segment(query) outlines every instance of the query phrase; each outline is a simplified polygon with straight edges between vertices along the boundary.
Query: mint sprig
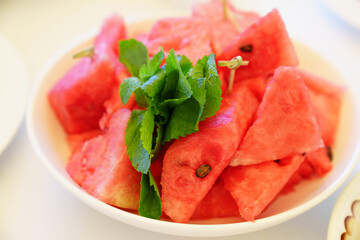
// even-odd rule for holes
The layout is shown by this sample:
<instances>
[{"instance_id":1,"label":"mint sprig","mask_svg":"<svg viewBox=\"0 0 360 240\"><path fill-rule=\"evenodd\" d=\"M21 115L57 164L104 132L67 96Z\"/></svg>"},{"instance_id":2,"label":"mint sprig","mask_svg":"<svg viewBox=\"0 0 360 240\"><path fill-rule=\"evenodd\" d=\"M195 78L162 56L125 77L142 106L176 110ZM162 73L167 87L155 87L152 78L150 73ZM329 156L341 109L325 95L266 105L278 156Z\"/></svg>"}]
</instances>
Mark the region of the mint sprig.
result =
<instances>
[{"instance_id":1,"label":"mint sprig","mask_svg":"<svg viewBox=\"0 0 360 240\"><path fill-rule=\"evenodd\" d=\"M164 53L162 49L150 60L145 46L141 42L132 39L120 41L120 59L131 73L132 77L125 79L120 88L121 101L125 104L133 92L139 106L147 109L132 111L126 130L125 141L127 148L127 153L135 169L142 173L141 190L141 197L139 207L139 215L159 219L161 215L161 204L159 191L149 169L152 160L156 159L160 152L162 146L165 142L183 137L198 131L199 122L214 115L220 106L221 96L220 80L217 73L214 54L201 58L194 67L190 60L185 56L176 55L174 50L170 50L165 65L161 66L164 59Z\"/></svg>"}]
</instances>

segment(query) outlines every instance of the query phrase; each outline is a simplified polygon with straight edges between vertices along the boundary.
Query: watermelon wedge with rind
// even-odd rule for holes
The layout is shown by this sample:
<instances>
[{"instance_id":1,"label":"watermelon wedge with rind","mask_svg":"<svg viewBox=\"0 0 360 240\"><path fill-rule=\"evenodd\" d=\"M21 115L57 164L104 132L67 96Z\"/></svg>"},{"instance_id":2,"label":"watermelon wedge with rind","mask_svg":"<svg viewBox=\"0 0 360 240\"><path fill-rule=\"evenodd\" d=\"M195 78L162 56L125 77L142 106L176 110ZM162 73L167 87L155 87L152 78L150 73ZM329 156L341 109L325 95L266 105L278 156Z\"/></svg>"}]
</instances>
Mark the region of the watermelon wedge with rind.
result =
<instances>
[{"instance_id":1,"label":"watermelon wedge with rind","mask_svg":"<svg viewBox=\"0 0 360 240\"><path fill-rule=\"evenodd\" d=\"M303 155L295 155L295 156L283 159L278 163L272 161L251 165L234 167L230 167L225 170L221 177L223 178L225 187L231 194L237 204L241 216L248 221L254 221L257 217L273 200L278 194L292 175L298 168L304 159Z\"/></svg>"},{"instance_id":2,"label":"watermelon wedge with rind","mask_svg":"<svg viewBox=\"0 0 360 240\"><path fill-rule=\"evenodd\" d=\"M130 111L126 109L121 109L112 115L109 127L103 135L96 137L85 142L82 147L78 148L71 157L66 167L66 169L72 179L82 187L86 191L93 196L106 203L120 208L133 209L137 209L140 197L140 184L141 174L134 169L126 153L125 136L125 132L126 124L130 116Z\"/></svg>"},{"instance_id":3,"label":"watermelon wedge with rind","mask_svg":"<svg viewBox=\"0 0 360 240\"><path fill-rule=\"evenodd\" d=\"M302 79L292 67L279 67L274 74L273 80L270 81L266 90L262 101L257 112L257 118L246 134L231 162L231 166L256 164L266 161L281 159L290 156L314 151L319 148L324 146L316 119L314 113L311 100L307 88Z\"/></svg>"},{"instance_id":4,"label":"watermelon wedge with rind","mask_svg":"<svg viewBox=\"0 0 360 240\"><path fill-rule=\"evenodd\" d=\"M209 191L225 167L227 167L243 135L253 120L253 116L258 106L258 101L254 95L246 88L239 88L229 97L223 100L220 110L212 117L208 118L204 121L200 122L198 132L186 137L175 141L166 152L163 162L163 170L161 178L162 192L162 206L163 210L173 221L185 223L190 219L199 204ZM205 163L212 168L208 175L202 178L196 177L196 170Z\"/></svg>"},{"instance_id":5,"label":"watermelon wedge with rind","mask_svg":"<svg viewBox=\"0 0 360 240\"><path fill-rule=\"evenodd\" d=\"M243 79L261 76L265 76L274 72L274 70L280 66L298 66L298 59L293 45L289 37L282 19L277 9L273 10L250 26L231 41L217 60L230 60L237 56L241 56L245 60L249 60L249 65L240 67L236 70L235 81L239 81ZM251 51L247 50L240 50L247 46L251 46ZM228 74L229 70L225 68L221 70Z\"/></svg>"}]
</instances>

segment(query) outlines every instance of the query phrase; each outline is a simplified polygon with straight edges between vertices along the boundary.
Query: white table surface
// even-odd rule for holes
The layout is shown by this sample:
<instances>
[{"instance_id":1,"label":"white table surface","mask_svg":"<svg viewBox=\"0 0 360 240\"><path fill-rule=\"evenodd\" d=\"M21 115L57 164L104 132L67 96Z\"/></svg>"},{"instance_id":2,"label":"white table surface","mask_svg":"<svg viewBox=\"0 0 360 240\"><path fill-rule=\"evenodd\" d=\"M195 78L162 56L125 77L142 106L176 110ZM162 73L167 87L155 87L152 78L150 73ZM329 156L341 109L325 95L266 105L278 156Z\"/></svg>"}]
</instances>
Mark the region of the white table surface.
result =
<instances>
[{"instance_id":1,"label":"white table surface","mask_svg":"<svg viewBox=\"0 0 360 240\"><path fill-rule=\"evenodd\" d=\"M17 134L9 146L0 156L0 239L8 240L17 239L56 239L63 240L88 239L182 239L182 238L154 233L135 228L114 220L85 205L64 189L48 172L32 150L23 121ZM133 0L129 1L121 0L98 1L94 0L0 0L0 33L6 36L19 50L28 68L31 86L42 67L51 56L75 38L99 26L104 18L114 12L119 12L129 19L159 16L168 16L177 11L189 11L190 0L159 0L147 1ZM344 22L327 9L323 3L311 0L295 1L278 0L270 3L264 0L259 2L235 0L237 6L247 6L251 8L261 6L260 11L264 13L274 6L278 7L286 23L290 35L313 48L335 65L343 76L347 79L360 82L360 31ZM326 239L327 228L330 215L337 198L344 186L321 204L302 215L283 224L254 233L217 239L247 239L251 240L268 239ZM350 178L360 169L359 164Z\"/></svg>"}]
</instances>

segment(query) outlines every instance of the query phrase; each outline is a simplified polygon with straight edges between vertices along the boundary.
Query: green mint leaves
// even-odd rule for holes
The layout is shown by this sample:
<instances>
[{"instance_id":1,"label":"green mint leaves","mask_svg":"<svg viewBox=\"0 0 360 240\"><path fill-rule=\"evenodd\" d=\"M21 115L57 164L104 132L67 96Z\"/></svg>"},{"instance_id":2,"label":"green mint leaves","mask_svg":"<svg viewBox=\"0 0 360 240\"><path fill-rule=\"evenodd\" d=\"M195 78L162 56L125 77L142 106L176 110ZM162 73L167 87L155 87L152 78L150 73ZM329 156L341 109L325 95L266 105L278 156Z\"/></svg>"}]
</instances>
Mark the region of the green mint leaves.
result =
<instances>
[{"instance_id":1,"label":"green mint leaves","mask_svg":"<svg viewBox=\"0 0 360 240\"><path fill-rule=\"evenodd\" d=\"M156 183L151 173L151 171L150 171L146 174L142 174L141 183L140 198L140 202L138 211L141 216L144 216L155 219L160 219L161 215L161 200L159 191Z\"/></svg>"},{"instance_id":2,"label":"green mint leaves","mask_svg":"<svg viewBox=\"0 0 360 240\"><path fill-rule=\"evenodd\" d=\"M120 60L133 76L124 80L120 87L120 96L124 105L134 92L136 101L145 110L133 110L126 129L125 140L127 147L127 153L135 169L142 173L141 188L141 197L139 207L139 215L159 219L161 215L161 204L159 191L149 169L152 160L156 160L164 143L193 133L197 131L199 122L215 114L220 107L221 95L220 80L217 73L214 54L201 58L194 67L190 60L185 56L176 55L174 50L170 51L166 59L166 63L162 66L165 54L162 49L150 59L146 47L141 43L133 39L120 41Z\"/></svg>"}]
</instances>

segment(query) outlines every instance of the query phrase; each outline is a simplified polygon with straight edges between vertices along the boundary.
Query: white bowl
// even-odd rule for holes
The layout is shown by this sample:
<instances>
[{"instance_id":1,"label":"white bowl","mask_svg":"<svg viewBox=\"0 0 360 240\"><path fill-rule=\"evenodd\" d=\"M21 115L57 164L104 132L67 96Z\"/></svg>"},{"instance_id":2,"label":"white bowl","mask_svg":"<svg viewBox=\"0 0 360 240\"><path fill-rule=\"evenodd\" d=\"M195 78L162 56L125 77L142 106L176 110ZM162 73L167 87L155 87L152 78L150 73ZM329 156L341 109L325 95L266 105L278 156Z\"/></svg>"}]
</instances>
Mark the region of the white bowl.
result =
<instances>
[{"instance_id":1,"label":"white bowl","mask_svg":"<svg viewBox=\"0 0 360 240\"><path fill-rule=\"evenodd\" d=\"M112 207L94 198L78 187L66 173L65 168L70 152L65 139L66 135L61 127L47 101L47 93L54 84L74 63L71 56L80 50L91 46L93 34L86 36L63 50L45 66L32 90L27 111L27 129L34 150L53 176L67 189L73 194L87 204L100 212L120 221L146 230L180 236L196 236L209 237L233 235L255 231L269 227L284 222L301 214L315 206L331 195L347 178L356 164L359 147L360 130L358 125L359 119L359 109L353 97L353 90L350 82L345 83L334 68L312 50L305 46L295 42L295 46L301 63L302 68L347 86L349 87L344 99L336 143L333 150L334 158L334 168L325 178L309 181L304 181L297 186L295 192L278 197L260 216L255 222L243 222L239 219L232 218L214 219L206 221L199 221L182 224L159 220L150 219ZM149 30L153 21L144 21L131 24L127 27L131 33Z\"/></svg>"}]
</instances>

